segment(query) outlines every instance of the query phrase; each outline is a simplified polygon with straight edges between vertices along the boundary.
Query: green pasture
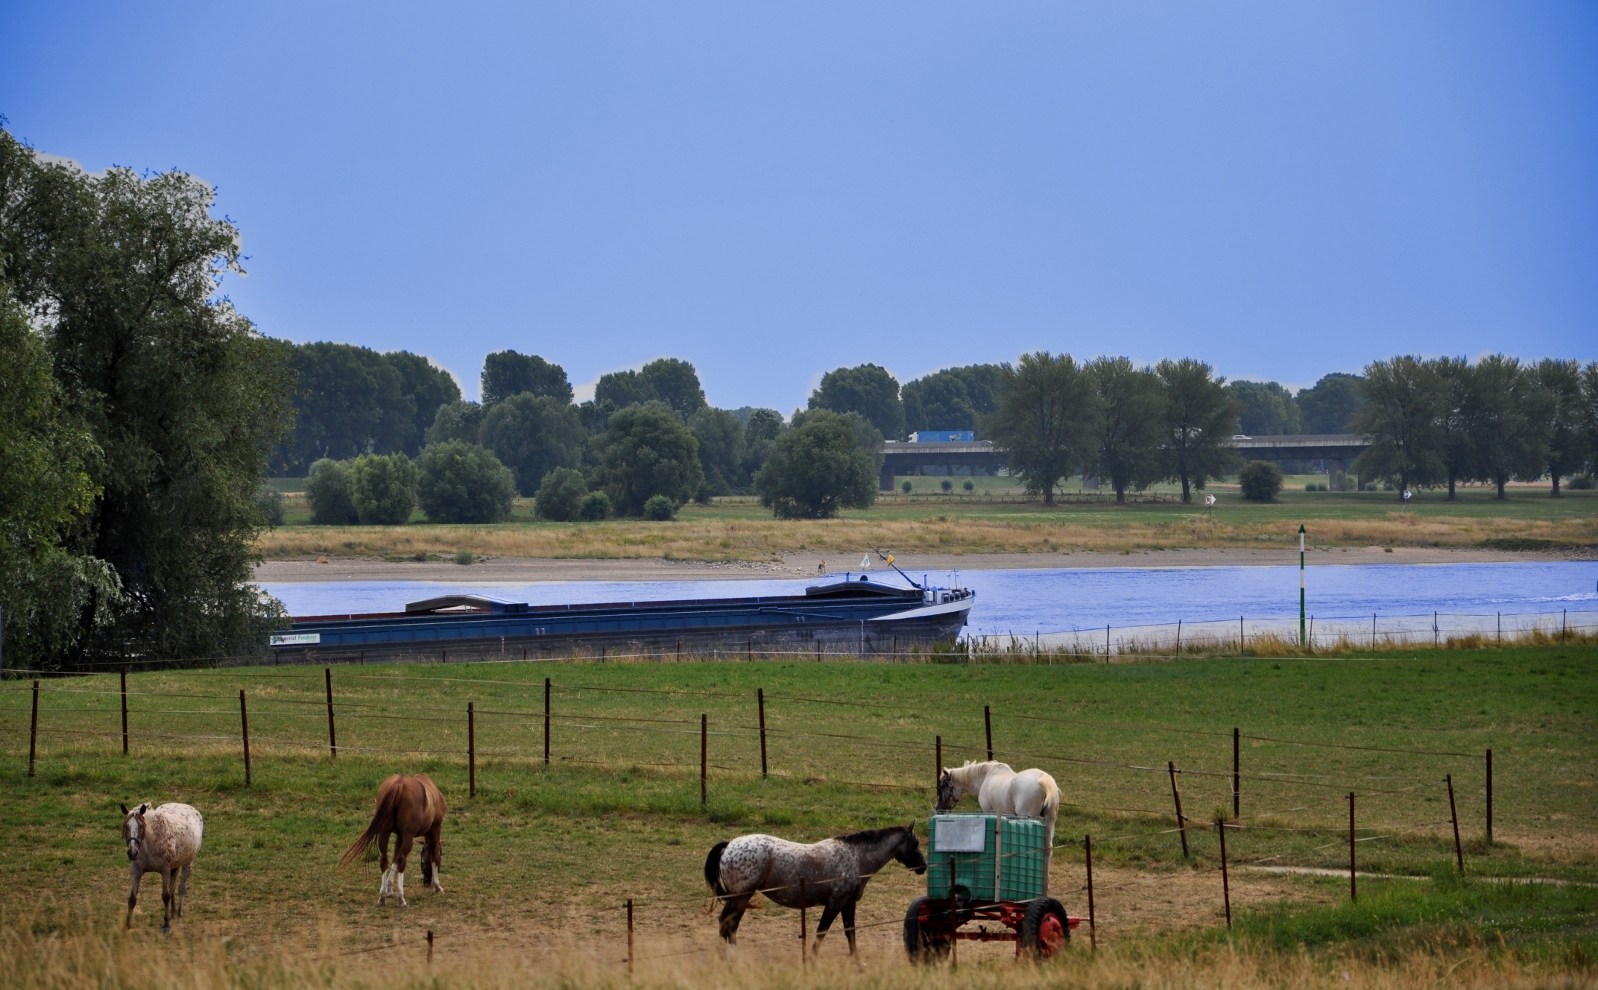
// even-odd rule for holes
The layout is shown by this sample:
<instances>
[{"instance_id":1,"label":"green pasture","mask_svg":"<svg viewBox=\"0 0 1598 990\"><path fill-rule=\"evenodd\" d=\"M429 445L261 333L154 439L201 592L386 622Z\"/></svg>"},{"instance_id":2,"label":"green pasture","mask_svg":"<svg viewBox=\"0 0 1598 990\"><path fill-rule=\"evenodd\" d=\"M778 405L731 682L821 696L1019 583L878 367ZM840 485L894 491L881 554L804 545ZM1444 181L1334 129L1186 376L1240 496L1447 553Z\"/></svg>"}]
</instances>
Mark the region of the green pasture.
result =
<instances>
[{"instance_id":1,"label":"green pasture","mask_svg":"<svg viewBox=\"0 0 1598 990\"><path fill-rule=\"evenodd\" d=\"M1598 688L1592 647L1529 647L1303 659L1044 665L743 662L625 662L343 666L333 669L339 757L329 758L322 668L252 668L134 673L128 678L131 755L122 756L116 674L43 681L37 777L27 778L29 683L12 679L0 689L0 820L9 839L0 850L10 881L2 898L125 897L118 802L185 800L208 820L195 910L219 923L276 919L315 877L315 903L357 918L352 938L385 921L372 912L376 867L332 868L368 819L377 782L393 771L431 773L450 801L444 869L450 925L485 924L508 915L557 927L589 911L603 918L630 895L653 924L696 927L702 857L715 840L762 830L801 840L926 817L938 735L948 764L985 756L983 705L991 710L996 758L1053 772L1066 798L1057 831L1055 891L1080 912L1081 835L1093 833L1098 868L1177 877L1218 866L1217 836L1196 826L1230 814L1231 727L1241 727L1242 828L1227 837L1232 864L1346 867L1347 791L1356 792L1362 870L1432 876L1454 856L1444 775L1453 775L1469 875L1598 881L1593 831L1598 817ZM871 911L891 917L917 890L917 880L894 866L881 877ZM1484 749L1495 755L1495 846L1484 842ZM1182 858L1166 761L1177 764L1192 856ZM253 784L246 788L239 733L238 690L248 694ZM468 798L467 702L475 707L478 796ZM552 681L552 763L543 765L543 678ZM699 803L700 714L708 717L708 803ZM765 691L769 777L761 778L756 689ZM412 874L411 895L422 919L443 908ZM1462 757L1385 752L1381 748L1458 752ZM530 890L559 909L535 906Z\"/></svg>"}]
</instances>

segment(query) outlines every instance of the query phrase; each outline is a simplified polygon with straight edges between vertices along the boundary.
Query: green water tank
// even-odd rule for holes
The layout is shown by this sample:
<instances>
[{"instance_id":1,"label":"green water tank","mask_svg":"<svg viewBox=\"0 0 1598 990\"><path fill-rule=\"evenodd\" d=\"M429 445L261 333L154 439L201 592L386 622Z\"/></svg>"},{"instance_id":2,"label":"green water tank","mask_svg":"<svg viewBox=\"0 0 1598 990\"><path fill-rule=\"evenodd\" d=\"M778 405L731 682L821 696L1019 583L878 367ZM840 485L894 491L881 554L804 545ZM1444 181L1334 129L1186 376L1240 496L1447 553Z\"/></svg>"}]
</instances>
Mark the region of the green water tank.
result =
<instances>
[{"instance_id":1,"label":"green water tank","mask_svg":"<svg viewBox=\"0 0 1598 990\"><path fill-rule=\"evenodd\" d=\"M1041 819L987 814L947 814L930 816L928 866L926 873L928 897L954 898L964 901L1022 901L1044 896L1047 859L1046 828Z\"/></svg>"}]
</instances>

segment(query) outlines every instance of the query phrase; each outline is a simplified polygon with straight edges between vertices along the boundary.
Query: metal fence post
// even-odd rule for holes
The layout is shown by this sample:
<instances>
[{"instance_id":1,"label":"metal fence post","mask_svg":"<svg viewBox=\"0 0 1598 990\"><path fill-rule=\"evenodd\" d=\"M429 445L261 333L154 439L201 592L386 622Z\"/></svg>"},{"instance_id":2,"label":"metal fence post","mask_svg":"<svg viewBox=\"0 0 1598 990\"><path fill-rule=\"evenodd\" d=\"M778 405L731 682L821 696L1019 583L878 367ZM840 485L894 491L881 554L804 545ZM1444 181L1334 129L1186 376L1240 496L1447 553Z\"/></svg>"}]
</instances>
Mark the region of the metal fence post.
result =
<instances>
[{"instance_id":1,"label":"metal fence post","mask_svg":"<svg viewBox=\"0 0 1598 990\"><path fill-rule=\"evenodd\" d=\"M1456 855L1459 872L1463 872L1463 859L1454 789L1452 785L1451 774L1447 774L1445 778L1448 793L1454 842L1456 849Z\"/></svg>"},{"instance_id":2,"label":"metal fence post","mask_svg":"<svg viewBox=\"0 0 1598 990\"><path fill-rule=\"evenodd\" d=\"M763 688L757 688L758 719L759 723L762 779L768 777L766 723L764 705Z\"/></svg>"}]
</instances>

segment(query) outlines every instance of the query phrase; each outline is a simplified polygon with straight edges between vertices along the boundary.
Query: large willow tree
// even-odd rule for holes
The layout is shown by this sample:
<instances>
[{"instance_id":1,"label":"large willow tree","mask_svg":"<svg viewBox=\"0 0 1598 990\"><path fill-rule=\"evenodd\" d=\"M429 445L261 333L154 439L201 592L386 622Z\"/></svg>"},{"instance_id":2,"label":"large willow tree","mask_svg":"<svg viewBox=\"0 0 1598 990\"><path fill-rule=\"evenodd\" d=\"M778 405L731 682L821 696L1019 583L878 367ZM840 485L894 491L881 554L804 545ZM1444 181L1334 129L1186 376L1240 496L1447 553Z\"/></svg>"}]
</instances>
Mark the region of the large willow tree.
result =
<instances>
[{"instance_id":1,"label":"large willow tree","mask_svg":"<svg viewBox=\"0 0 1598 990\"><path fill-rule=\"evenodd\" d=\"M72 666L101 660L205 658L257 649L282 609L250 584L254 537L264 521L253 500L270 449L288 427L288 378L279 353L217 292L224 273L239 270L240 235L230 223L211 217L214 190L181 172L145 175L117 167L93 176L72 165L47 161L0 130L0 280L8 284L49 358L64 428L82 436L89 497L79 500L59 529L63 550L80 560L104 562L118 581L85 585L70 634L30 662Z\"/></svg>"}]
</instances>

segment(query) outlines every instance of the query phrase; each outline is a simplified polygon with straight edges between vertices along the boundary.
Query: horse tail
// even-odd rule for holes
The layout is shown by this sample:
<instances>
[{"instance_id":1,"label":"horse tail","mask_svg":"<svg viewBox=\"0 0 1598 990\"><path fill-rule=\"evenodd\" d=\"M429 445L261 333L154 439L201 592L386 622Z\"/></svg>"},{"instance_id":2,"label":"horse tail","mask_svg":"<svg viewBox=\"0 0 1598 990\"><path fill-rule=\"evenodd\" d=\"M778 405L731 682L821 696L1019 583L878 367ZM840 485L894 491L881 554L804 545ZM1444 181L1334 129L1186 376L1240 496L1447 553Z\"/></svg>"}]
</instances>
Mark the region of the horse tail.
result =
<instances>
[{"instance_id":1,"label":"horse tail","mask_svg":"<svg viewBox=\"0 0 1598 990\"><path fill-rule=\"evenodd\" d=\"M1057 784L1050 774L1042 774L1040 780L1045 794L1042 808L1044 820L1050 825L1051 832L1054 823L1057 817L1061 799L1061 793Z\"/></svg>"},{"instance_id":2,"label":"horse tail","mask_svg":"<svg viewBox=\"0 0 1598 990\"><path fill-rule=\"evenodd\" d=\"M719 897L726 897L727 891L720 879L720 869L722 856L729 843L722 841L713 846L707 856L704 866L704 877L713 894Z\"/></svg>"},{"instance_id":3,"label":"horse tail","mask_svg":"<svg viewBox=\"0 0 1598 990\"><path fill-rule=\"evenodd\" d=\"M365 851L380 832L380 823L394 816L401 788L394 784L395 778L389 778L380 789L376 810L371 822L362 834L340 859L337 867L341 869Z\"/></svg>"}]
</instances>

